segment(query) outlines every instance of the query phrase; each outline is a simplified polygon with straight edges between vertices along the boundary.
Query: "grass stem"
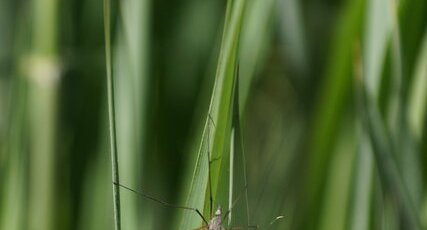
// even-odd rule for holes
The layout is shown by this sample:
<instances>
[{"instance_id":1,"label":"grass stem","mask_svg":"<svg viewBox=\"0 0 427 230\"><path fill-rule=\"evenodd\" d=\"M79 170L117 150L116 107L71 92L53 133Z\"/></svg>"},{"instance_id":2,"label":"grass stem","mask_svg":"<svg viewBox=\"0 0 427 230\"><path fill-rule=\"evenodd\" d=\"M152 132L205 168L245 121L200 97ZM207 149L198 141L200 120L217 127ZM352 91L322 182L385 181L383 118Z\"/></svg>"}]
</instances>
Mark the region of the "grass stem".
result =
<instances>
[{"instance_id":1,"label":"grass stem","mask_svg":"<svg viewBox=\"0 0 427 230\"><path fill-rule=\"evenodd\" d=\"M117 148L116 136L115 115L114 92L114 84L112 72L111 40L110 9L111 4L110 0L104 0L104 22L105 44L106 65L107 79L108 108L109 125L110 147L112 167L112 171L113 201L114 208L115 230L121 230L120 205L120 193L118 185L119 183L118 157Z\"/></svg>"}]
</instances>

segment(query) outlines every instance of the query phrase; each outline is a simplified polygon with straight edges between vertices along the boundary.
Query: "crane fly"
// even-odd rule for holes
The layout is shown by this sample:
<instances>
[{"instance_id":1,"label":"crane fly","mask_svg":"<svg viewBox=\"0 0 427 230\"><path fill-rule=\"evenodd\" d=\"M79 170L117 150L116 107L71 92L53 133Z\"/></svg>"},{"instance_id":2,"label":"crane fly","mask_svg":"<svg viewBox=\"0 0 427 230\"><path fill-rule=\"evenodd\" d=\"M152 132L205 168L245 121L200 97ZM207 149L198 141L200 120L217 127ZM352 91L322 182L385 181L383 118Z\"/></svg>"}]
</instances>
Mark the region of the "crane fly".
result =
<instances>
[{"instance_id":1,"label":"crane fly","mask_svg":"<svg viewBox=\"0 0 427 230\"><path fill-rule=\"evenodd\" d=\"M211 158L210 145L210 131L211 125L215 128L215 123L210 113L208 113L207 120L207 150L208 176L209 198L209 212L210 214L209 218L205 218L199 209L191 207L175 205L161 200L154 197L143 192L135 190L124 185L112 182L116 185L127 190L135 193L142 197L156 202L166 207L184 210L192 211L200 217L203 221L203 226L192 230L231 230L256 229L260 228L256 225L249 225L249 213L247 213L248 224L245 226L227 228L222 225L228 217L231 216L231 211L238 201L243 193L240 193L237 197L232 203L228 210L222 215L221 207L220 206L216 209L214 215L212 211L213 203L212 190L211 165L214 161L220 158L213 159ZM236 89L234 92L235 94L234 107L239 109L238 102L238 87L234 86ZM244 188L244 192L246 192L246 200L247 198L247 193L246 170L243 165L245 182ZM237 126L237 129L240 130L238 115L234 114L234 118ZM283 218L283 216L277 216L270 224L271 226L275 221ZM238 80L239 66L237 64L235 71ZM238 113L238 109L232 112ZM245 161L244 154L243 155L243 162Z\"/></svg>"},{"instance_id":2,"label":"crane fly","mask_svg":"<svg viewBox=\"0 0 427 230\"><path fill-rule=\"evenodd\" d=\"M221 207L217 208L214 214L212 214L213 199L212 196L211 175L210 168L211 163L217 159L211 160L210 149L209 142L210 144L210 124L212 123L214 127L215 125L212 118L209 113L208 118L208 133L207 140L208 144L207 148L208 150L207 154L208 160L208 181L209 185L210 218L206 218L200 211L199 209L191 207L176 205L163 201L155 197L144 192L133 189L125 185L113 182L113 184L136 194L142 197L158 203L166 207L177 209L193 211L203 220L203 226L202 226L193 230L215 230L254 229L258 229L258 226L253 226L237 227L227 228L223 227L223 221L227 218L231 211L231 208L225 212L223 217L222 214ZM233 203L232 208L239 199L240 195Z\"/></svg>"}]
</instances>

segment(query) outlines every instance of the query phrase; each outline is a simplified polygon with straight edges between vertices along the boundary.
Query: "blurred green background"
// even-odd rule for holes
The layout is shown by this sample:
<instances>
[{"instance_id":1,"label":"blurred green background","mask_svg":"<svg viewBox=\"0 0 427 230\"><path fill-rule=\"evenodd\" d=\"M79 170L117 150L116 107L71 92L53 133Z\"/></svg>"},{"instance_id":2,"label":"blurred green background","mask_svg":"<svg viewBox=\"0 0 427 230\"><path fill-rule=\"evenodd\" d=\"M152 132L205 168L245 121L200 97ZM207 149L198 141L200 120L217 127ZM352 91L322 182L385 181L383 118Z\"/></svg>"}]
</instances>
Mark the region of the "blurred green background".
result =
<instances>
[{"instance_id":1,"label":"blurred green background","mask_svg":"<svg viewBox=\"0 0 427 230\"><path fill-rule=\"evenodd\" d=\"M214 209L221 204L224 213L233 199L245 193L233 209L230 226L258 225L260 229L422 229L427 227L427 115L427 0L160 0L112 1L112 52L120 183L174 204L187 205L203 210L204 216L209 216L209 198L206 145L219 160L211 166ZM0 5L0 230L41 229L114 229L107 102L103 1L61 0L1 0ZM186 229L202 226L202 220L193 212L167 208L121 188L121 207L122 229ZM223 85L224 91L218 95L213 86ZM270 224L276 217L282 215L283 219ZM238 77L233 73L238 64Z\"/></svg>"}]
</instances>

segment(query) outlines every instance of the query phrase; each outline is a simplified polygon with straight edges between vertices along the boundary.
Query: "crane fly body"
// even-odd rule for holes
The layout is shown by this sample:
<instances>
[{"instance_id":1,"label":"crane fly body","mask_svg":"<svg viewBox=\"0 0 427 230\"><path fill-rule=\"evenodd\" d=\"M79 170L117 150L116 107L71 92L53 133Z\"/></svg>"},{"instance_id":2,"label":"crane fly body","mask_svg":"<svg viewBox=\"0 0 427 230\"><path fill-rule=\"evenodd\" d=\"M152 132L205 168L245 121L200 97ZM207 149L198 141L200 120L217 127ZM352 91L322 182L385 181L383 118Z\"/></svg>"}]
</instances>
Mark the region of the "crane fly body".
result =
<instances>
[{"instance_id":1,"label":"crane fly body","mask_svg":"<svg viewBox=\"0 0 427 230\"><path fill-rule=\"evenodd\" d=\"M222 221L221 216L221 207L218 207L214 214L211 218L208 224L208 225L203 226L196 229L194 230L225 230L225 228L221 226Z\"/></svg>"},{"instance_id":2,"label":"crane fly body","mask_svg":"<svg viewBox=\"0 0 427 230\"><path fill-rule=\"evenodd\" d=\"M218 208L215 213L215 214L212 218L209 223L209 230L219 230L224 229L221 226L221 209L219 206Z\"/></svg>"}]
</instances>

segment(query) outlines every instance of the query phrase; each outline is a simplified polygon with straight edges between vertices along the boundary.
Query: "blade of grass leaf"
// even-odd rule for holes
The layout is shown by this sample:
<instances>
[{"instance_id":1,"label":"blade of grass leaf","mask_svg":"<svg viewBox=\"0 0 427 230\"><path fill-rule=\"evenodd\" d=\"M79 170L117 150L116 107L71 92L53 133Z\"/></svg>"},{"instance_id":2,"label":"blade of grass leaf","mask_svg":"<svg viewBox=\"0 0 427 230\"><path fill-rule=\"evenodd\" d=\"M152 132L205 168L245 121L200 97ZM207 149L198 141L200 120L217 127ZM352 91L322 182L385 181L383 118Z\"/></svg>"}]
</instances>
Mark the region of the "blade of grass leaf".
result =
<instances>
[{"instance_id":1,"label":"blade of grass leaf","mask_svg":"<svg viewBox=\"0 0 427 230\"><path fill-rule=\"evenodd\" d=\"M421 139L423 123L425 119L427 110L427 89L427 70L427 31L424 35L424 39L419 57L418 58L414 74L413 79L412 85L410 90L411 94L410 94L408 114L409 124L412 132L416 139L419 140Z\"/></svg>"},{"instance_id":2,"label":"blade of grass leaf","mask_svg":"<svg viewBox=\"0 0 427 230\"><path fill-rule=\"evenodd\" d=\"M111 177L104 172L108 171L111 166L111 160L105 157L105 153L109 151L108 138L109 133L108 132L109 127L107 126L108 114L104 113L100 116L100 133L103 135L96 151L100 153L96 157L98 158L90 169L90 172L85 179L83 187L84 187L83 191L84 195L81 207L79 222L76 226L81 230L106 229L113 229L114 223L115 220L110 217L114 215L113 209L113 205L111 205L111 199L113 192L110 187ZM102 107L103 107L102 111L106 111L107 103L103 103Z\"/></svg>"},{"instance_id":3,"label":"blade of grass leaf","mask_svg":"<svg viewBox=\"0 0 427 230\"><path fill-rule=\"evenodd\" d=\"M361 115L356 115L356 129L358 145L357 150L353 177L352 181L353 191L351 195L351 207L347 229L360 230L368 229L371 217L370 207L372 199L373 181L374 175L373 152L369 137L363 126L362 120L360 119ZM354 76L361 76L363 69L363 64L361 59L360 46L357 42L354 47L354 53L353 68ZM354 91L355 104L358 111L361 111L362 106L361 93L355 86Z\"/></svg>"},{"instance_id":4,"label":"blade of grass leaf","mask_svg":"<svg viewBox=\"0 0 427 230\"><path fill-rule=\"evenodd\" d=\"M301 8L302 2L295 0L288 0L286 1L279 1L279 8L280 26L279 31L283 41L283 47L285 50L286 55L290 55L289 56L291 67L295 69L298 74L297 77L307 77L308 69L309 66L308 51L307 47L305 27L303 26L305 22L303 16ZM306 80L305 78L300 80Z\"/></svg>"},{"instance_id":5,"label":"blade of grass leaf","mask_svg":"<svg viewBox=\"0 0 427 230\"><path fill-rule=\"evenodd\" d=\"M207 155L206 147L211 146L212 159L218 159L212 164L211 171L213 196L215 197L220 171L222 159L227 137L230 132L230 126L232 89L234 82L234 68L242 19L244 10L245 0L239 0L233 1L229 0L227 4L227 14L230 18L225 21L223 36L213 91L210 103L208 115L207 115L195 166L192 177L186 205L195 208L202 209L206 197L208 173L208 167L206 163ZM180 229L189 229L200 226L201 222L200 218L190 213L184 213L180 225ZM210 116L215 124L215 130L209 129ZM214 140L207 140L207 132L213 132L209 136ZM207 141L211 141L214 145L206 145Z\"/></svg>"},{"instance_id":6,"label":"blade of grass leaf","mask_svg":"<svg viewBox=\"0 0 427 230\"><path fill-rule=\"evenodd\" d=\"M388 118L389 128L393 134L394 141L400 141L399 133L401 133L402 125L401 102L402 104L402 67L402 52L400 44L400 29L398 24L397 15L397 3L393 0L387 0L387 6L391 20L391 24L392 26L391 30L392 34L391 33L392 64L392 79L391 92L389 96L389 105Z\"/></svg>"},{"instance_id":7,"label":"blade of grass leaf","mask_svg":"<svg viewBox=\"0 0 427 230\"><path fill-rule=\"evenodd\" d=\"M112 167L112 177L113 199L114 212L115 226L115 230L121 230L120 204L120 192L118 184L120 183L119 179L118 158L116 138L115 115L114 92L114 81L112 73L112 64L111 41L111 24L110 26L111 0L104 0L104 22L105 44L106 67L107 79L108 108L109 129L110 139L110 148Z\"/></svg>"},{"instance_id":8,"label":"blade of grass leaf","mask_svg":"<svg viewBox=\"0 0 427 230\"><path fill-rule=\"evenodd\" d=\"M407 100L404 92L407 88L407 82L408 76L404 76L405 72L402 70L407 68L404 66L401 42L401 31L397 13L398 3L394 0L389 0L387 8L390 12L392 26L391 43L392 59L391 82L391 91L389 95L388 126L393 142L398 149L396 152L398 155L398 161L402 174L405 185L408 189L411 199L417 207L421 200L421 173L417 148L415 141L410 134L406 117L406 102Z\"/></svg>"},{"instance_id":9,"label":"blade of grass leaf","mask_svg":"<svg viewBox=\"0 0 427 230\"><path fill-rule=\"evenodd\" d=\"M389 10L384 10L384 7L388 4L387 0L381 0L377 1L368 1L367 6L367 10L363 36L363 67L366 74L366 86L377 101L380 93L381 72L385 58L387 42L388 42L391 30L391 26Z\"/></svg>"},{"instance_id":10,"label":"blade of grass leaf","mask_svg":"<svg viewBox=\"0 0 427 230\"><path fill-rule=\"evenodd\" d=\"M401 175L398 169L397 164L394 158L394 149L391 143L378 109L373 102L372 96L368 93L367 89L363 85L363 81L360 77L357 86L361 92L362 102L363 109L361 108L363 113L362 118L364 126L368 133L374 150L374 155L381 179L386 191L390 192L397 198L401 213L405 219L409 229L421 229L419 216L405 186Z\"/></svg>"},{"instance_id":11,"label":"blade of grass leaf","mask_svg":"<svg viewBox=\"0 0 427 230\"><path fill-rule=\"evenodd\" d=\"M148 100L148 87L149 82L148 67L149 67L148 60L150 9L151 0L132 0L120 2L120 10L121 10L117 36L118 39L114 54L114 71L116 91L117 111L117 138L118 152L120 153L119 168L121 169L120 174L122 183L134 188L141 188L142 176L142 172L146 168L141 162L147 152L143 150L146 148L146 134L148 129L146 122L146 107ZM124 214L121 218L122 228L128 230L139 229L142 224L147 228L154 216L154 212L150 212L139 202L139 198L130 193L121 193L121 210ZM140 215L142 211L145 215Z\"/></svg>"},{"instance_id":12,"label":"blade of grass leaf","mask_svg":"<svg viewBox=\"0 0 427 230\"><path fill-rule=\"evenodd\" d=\"M413 81L410 90L408 112L407 116L409 125L410 133L414 140L418 145L419 151L418 153L421 159L422 164L426 162L425 152L426 142L425 140L426 136L426 124L427 118L426 114L427 110L427 65L424 63L427 63L427 33L425 33L421 51L420 52L414 72ZM422 184L424 191L423 198L423 202L421 205L421 213L422 223L425 228L427 225L427 210L425 188L425 184ZM423 176L425 179L426 173L427 175L425 168L423 170Z\"/></svg>"},{"instance_id":13,"label":"blade of grass leaf","mask_svg":"<svg viewBox=\"0 0 427 230\"><path fill-rule=\"evenodd\" d=\"M418 54L421 49L421 45L423 40L423 36L427 25L427 14L424 12L427 12L427 1L419 0L414 1L399 1L398 16L399 23L401 26L401 44L404 55L402 56L403 62L403 75L406 76L404 81L411 82L415 69L416 61ZM407 96L406 93L411 93L406 91L405 92L405 97Z\"/></svg>"},{"instance_id":14,"label":"blade of grass leaf","mask_svg":"<svg viewBox=\"0 0 427 230\"><path fill-rule=\"evenodd\" d=\"M357 128L359 128L358 137L358 146L357 153L354 170L355 173L353 177L353 193L351 199L351 208L349 220L348 224L347 229L356 230L363 230L368 229L371 217L370 206L372 198L372 184L374 172L371 144L366 132L362 131L360 125L361 127L360 121Z\"/></svg>"},{"instance_id":15,"label":"blade of grass leaf","mask_svg":"<svg viewBox=\"0 0 427 230\"><path fill-rule=\"evenodd\" d=\"M326 173L331 156L331 147L333 146L338 127L337 122L343 115L343 110L346 105L351 85L351 64L352 57L351 52L354 40L359 34L362 26L365 1L355 0L347 2L338 23L330 58L325 75L325 79L319 91L318 100L314 108L315 114L313 118L313 129L310 139L309 156L307 160L309 174L308 174L304 185L304 193L301 195L305 201L301 212L307 212L298 217L298 222L312 228L318 224L322 202L323 184Z\"/></svg>"},{"instance_id":16,"label":"blade of grass leaf","mask_svg":"<svg viewBox=\"0 0 427 230\"><path fill-rule=\"evenodd\" d=\"M55 229L59 215L59 212L55 208L55 200L61 197L56 193L55 182L55 175L57 175L57 170L56 165L58 158L56 151L58 130L57 125L59 110L58 105L59 97L59 91L61 80L61 70L58 58L59 47L58 42L59 38L57 29L59 18L57 10L60 2L56 0L31 1L32 5L31 12L31 23L32 27L30 54L28 60L27 72L28 82L28 97L30 133L29 180L29 214L28 225L35 230L48 230ZM67 205L67 200L64 199L62 204Z\"/></svg>"},{"instance_id":17,"label":"blade of grass leaf","mask_svg":"<svg viewBox=\"0 0 427 230\"><path fill-rule=\"evenodd\" d=\"M319 229L328 230L333 230L346 229L345 225L348 215L350 194L351 188L350 184L352 172L354 165L355 147L354 128L351 123L346 120L343 120L338 134L338 138L334 147L331 151L335 152L332 157L327 175L327 179L325 182L325 193L323 197L324 203L322 206L321 216L321 220L319 225ZM346 119L353 119L351 117Z\"/></svg>"},{"instance_id":18,"label":"blade of grass leaf","mask_svg":"<svg viewBox=\"0 0 427 230\"><path fill-rule=\"evenodd\" d=\"M233 197L234 185L234 172L235 148L235 141L236 135L234 123L235 115L239 108L236 105L238 98L238 75L239 69L237 61L234 67L234 80L232 98L231 108L232 114L230 115L230 119L232 123L231 125L230 136L229 163L228 161L229 166L228 173L229 173L228 178L228 211L228 227L230 227L232 218L233 206L234 201Z\"/></svg>"},{"instance_id":19,"label":"blade of grass leaf","mask_svg":"<svg viewBox=\"0 0 427 230\"><path fill-rule=\"evenodd\" d=\"M368 1L367 6L367 10L364 29L363 40L362 42L363 46L362 50L363 56L362 58L359 51L359 53L355 60L360 62L360 69L353 68L357 71L362 71L366 78L366 88L374 97L374 101L380 101L381 97L381 88L383 66L386 59L386 50L390 37L392 29L390 10L384 10L384 7L388 7L389 1L387 0L381 0L379 1ZM368 152L360 153L360 158L365 158L364 160L368 162L374 161L373 155L366 155L373 151L368 131L363 128L364 121L360 120L361 131L360 136L361 151L364 150ZM367 184L364 190L360 188L356 191L361 193L359 198L365 198L370 199L369 197L376 194L369 193L369 191L376 187L375 183ZM374 220L379 215L370 215L366 216L366 213L353 213L361 218L365 217L368 218L372 216ZM363 108L361 96L356 95L356 99L359 108ZM363 204L359 203L354 211L359 211ZM356 76L362 76L362 72L354 74ZM371 177L376 174L366 175L364 177ZM361 94L359 91L356 86L356 93ZM372 171L374 167L367 170ZM363 176L361 172L357 175ZM363 167L368 167L368 165L364 165ZM381 102L377 102L382 106ZM357 81L355 85L357 86Z\"/></svg>"},{"instance_id":20,"label":"blade of grass leaf","mask_svg":"<svg viewBox=\"0 0 427 230\"><path fill-rule=\"evenodd\" d=\"M23 229L27 224L27 220L22 218L24 215L26 205L26 196L25 192L27 189L28 178L26 175L28 172L23 162L27 162L26 145L27 139L25 133L25 121L27 109L26 96L26 86L25 82L21 76L15 76L14 82L15 81L12 100L14 105L9 120L9 124L7 128L7 140L1 149L8 157L5 159L4 178L1 178L4 183L0 205L0 229Z\"/></svg>"},{"instance_id":21,"label":"blade of grass leaf","mask_svg":"<svg viewBox=\"0 0 427 230\"><path fill-rule=\"evenodd\" d=\"M245 110L246 104L250 91L253 80L259 68L256 68L265 62L267 50L273 31L272 25L274 21L276 0L266 0L262 1L252 0L253 1L248 1L246 13L244 17L244 22L242 30L242 35L240 52L239 57L240 67L239 79L240 77L239 84L240 112L244 115L243 111Z\"/></svg>"},{"instance_id":22,"label":"blade of grass leaf","mask_svg":"<svg viewBox=\"0 0 427 230\"><path fill-rule=\"evenodd\" d=\"M241 211L236 213L235 223L240 225L244 223L248 226L251 226L249 215L249 210L248 187L246 175L246 159L243 144L243 139L241 127L240 122L240 95L239 91L240 87L240 61L236 67L236 79L233 100L232 141L231 139L231 151L233 151L233 162L230 162L230 181L233 177L233 183L230 182L230 186L229 193L231 198L234 193L236 195L234 199L238 199L242 192L244 197L242 201L238 202L234 210L246 210L245 212ZM231 199L229 199L229 208L230 212L229 221L228 225L231 226L232 222L231 213L233 210L231 210L232 203L235 202ZM244 205L238 205L244 202ZM245 222L238 220L242 220L245 219Z\"/></svg>"}]
</instances>

